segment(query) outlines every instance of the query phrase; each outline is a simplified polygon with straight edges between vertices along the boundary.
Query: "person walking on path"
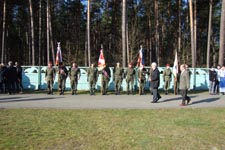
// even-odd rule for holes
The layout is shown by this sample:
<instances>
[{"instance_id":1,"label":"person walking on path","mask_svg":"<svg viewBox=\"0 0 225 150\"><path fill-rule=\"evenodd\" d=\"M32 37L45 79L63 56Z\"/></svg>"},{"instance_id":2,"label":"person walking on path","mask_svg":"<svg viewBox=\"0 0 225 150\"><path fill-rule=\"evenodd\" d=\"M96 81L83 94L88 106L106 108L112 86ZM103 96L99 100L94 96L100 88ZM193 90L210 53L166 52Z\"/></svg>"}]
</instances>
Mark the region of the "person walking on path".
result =
<instances>
[{"instance_id":1,"label":"person walking on path","mask_svg":"<svg viewBox=\"0 0 225 150\"><path fill-rule=\"evenodd\" d=\"M64 95L65 90L66 86L65 88L66 80L66 79L68 75L68 71L66 67L64 66L62 62L59 63L58 74L58 89L60 93L60 95Z\"/></svg>"},{"instance_id":2,"label":"person walking on path","mask_svg":"<svg viewBox=\"0 0 225 150\"><path fill-rule=\"evenodd\" d=\"M153 62L151 65L152 70L151 75L149 79L149 80L151 83L151 87L153 94L153 98L152 103L157 103L158 101L161 97L158 91L158 90L160 83L160 73L157 67L157 63Z\"/></svg>"},{"instance_id":3,"label":"person walking on path","mask_svg":"<svg viewBox=\"0 0 225 150\"><path fill-rule=\"evenodd\" d=\"M223 96L225 92L225 66L222 66L222 67L219 74L220 78L220 85L219 83L220 91L220 92Z\"/></svg>"},{"instance_id":4,"label":"person walking on path","mask_svg":"<svg viewBox=\"0 0 225 150\"><path fill-rule=\"evenodd\" d=\"M72 95L73 95L77 93L77 89L78 81L79 80L81 75L80 70L75 62L74 64L73 62L72 66L69 71L70 83L71 87L71 91Z\"/></svg>"},{"instance_id":5,"label":"person walking on path","mask_svg":"<svg viewBox=\"0 0 225 150\"><path fill-rule=\"evenodd\" d=\"M170 87L171 78L172 74L172 70L170 68L170 64L166 64L166 68L164 69L163 74L164 87L165 95L167 95Z\"/></svg>"},{"instance_id":6,"label":"person walking on path","mask_svg":"<svg viewBox=\"0 0 225 150\"><path fill-rule=\"evenodd\" d=\"M131 92L131 94L134 94L134 89L133 85L134 87L135 72L134 67L133 69L131 62L128 66L128 70L127 68L125 75L126 77L127 89L126 87L127 94L128 96Z\"/></svg>"},{"instance_id":7,"label":"person walking on path","mask_svg":"<svg viewBox=\"0 0 225 150\"><path fill-rule=\"evenodd\" d=\"M212 67L209 71L209 93L210 95L214 95L215 93L215 87L217 75L217 72L216 72L214 67Z\"/></svg>"},{"instance_id":8,"label":"person walking on path","mask_svg":"<svg viewBox=\"0 0 225 150\"><path fill-rule=\"evenodd\" d=\"M89 85L90 95L95 95L95 88L98 77L98 70L94 65L94 64L93 62L89 68L88 67L87 76L87 82L89 82Z\"/></svg>"},{"instance_id":9,"label":"person walking on path","mask_svg":"<svg viewBox=\"0 0 225 150\"><path fill-rule=\"evenodd\" d=\"M45 72L45 81L46 79L48 89L48 93L46 94L53 94L53 86L55 77L55 73L56 73L54 68L52 66L52 62L50 62L49 61L48 66Z\"/></svg>"},{"instance_id":10,"label":"person walking on path","mask_svg":"<svg viewBox=\"0 0 225 150\"><path fill-rule=\"evenodd\" d=\"M221 67L220 65L217 65L217 69L215 71L217 72L217 76L215 86L215 93L217 94L221 93L219 91L220 77L220 73Z\"/></svg>"},{"instance_id":11,"label":"person walking on path","mask_svg":"<svg viewBox=\"0 0 225 150\"><path fill-rule=\"evenodd\" d=\"M187 93L190 88L190 82L189 73L186 69L186 65L184 64L183 63L180 67L181 72L180 79L180 84L179 86L180 92L182 96L182 104L181 102L180 106L185 106L185 105L190 103L191 100L190 97L187 96ZM186 102L187 100L187 104Z\"/></svg>"}]
</instances>

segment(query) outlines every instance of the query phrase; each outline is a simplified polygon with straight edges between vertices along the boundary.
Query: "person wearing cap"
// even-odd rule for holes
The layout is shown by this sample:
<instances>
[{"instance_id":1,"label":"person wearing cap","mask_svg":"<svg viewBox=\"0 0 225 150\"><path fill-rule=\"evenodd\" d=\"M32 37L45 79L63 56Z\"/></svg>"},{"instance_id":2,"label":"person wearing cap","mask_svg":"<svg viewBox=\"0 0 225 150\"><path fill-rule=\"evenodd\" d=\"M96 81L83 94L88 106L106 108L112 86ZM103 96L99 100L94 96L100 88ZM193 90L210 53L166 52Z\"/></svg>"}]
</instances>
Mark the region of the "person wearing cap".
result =
<instances>
[{"instance_id":1,"label":"person wearing cap","mask_svg":"<svg viewBox=\"0 0 225 150\"><path fill-rule=\"evenodd\" d=\"M45 75L45 79L47 83L48 91L47 95L48 94L53 94L53 87L55 76L56 71L55 70L52 66L52 62L49 62L48 65L47 69L46 67Z\"/></svg>"},{"instance_id":2,"label":"person wearing cap","mask_svg":"<svg viewBox=\"0 0 225 150\"><path fill-rule=\"evenodd\" d=\"M138 73L139 88L139 95L144 95L145 93L146 78L147 71L146 70L142 64L139 68Z\"/></svg>"},{"instance_id":3,"label":"person wearing cap","mask_svg":"<svg viewBox=\"0 0 225 150\"><path fill-rule=\"evenodd\" d=\"M87 74L87 80L89 83L90 96L91 95L95 95L95 89L96 83L98 79L98 70L94 65L94 63L91 63L91 65L88 69Z\"/></svg>"},{"instance_id":4,"label":"person wearing cap","mask_svg":"<svg viewBox=\"0 0 225 150\"><path fill-rule=\"evenodd\" d=\"M23 72L21 65L17 62L15 63L17 72L17 78L16 83L17 93L23 93L22 77L22 70Z\"/></svg>"},{"instance_id":5,"label":"person wearing cap","mask_svg":"<svg viewBox=\"0 0 225 150\"><path fill-rule=\"evenodd\" d=\"M60 93L58 94L63 95L64 95L64 94L66 87L66 80L68 75L68 71L66 67L64 66L62 62L59 63L58 72L58 90Z\"/></svg>"},{"instance_id":6,"label":"person wearing cap","mask_svg":"<svg viewBox=\"0 0 225 150\"><path fill-rule=\"evenodd\" d=\"M172 76L172 72L170 68L170 64L166 64L166 68L164 69L163 74L164 87L165 95L167 95L170 87L170 84Z\"/></svg>"},{"instance_id":7,"label":"person wearing cap","mask_svg":"<svg viewBox=\"0 0 225 150\"><path fill-rule=\"evenodd\" d=\"M74 64L73 62L72 66L69 71L69 75L70 79L71 89L72 95L76 94L77 90L78 80L79 80L81 75L80 70L75 62Z\"/></svg>"},{"instance_id":8,"label":"person wearing cap","mask_svg":"<svg viewBox=\"0 0 225 150\"><path fill-rule=\"evenodd\" d=\"M113 78L114 82L114 86L115 94L118 95L120 94L121 86L123 79L124 73L124 69L121 67L119 61L118 63L117 61L116 66L114 69L114 73L113 76L114 74Z\"/></svg>"},{"instance_id":9,"label":"person wearing cap","mask_svg":"<svg viewBox=\"0 0 225 150\"><path fill-rule=\"evenodd\" d=\"M133 69L131 62L128 66L128 70L127 68L125 75L126 77L127 89L126 87L127 93L127 95L131 94L129 93L134 94L134 88L133 90L135 76L135 72L134 67Z\"/></svg>"},{"instance_id":10,"label":"person wearing cap","mask_svg":"<svg viewBox=\"0 0 225 150\"><path fill-rule=\"evenodd\" d=\"M151 87L153 95L153 98L152 103L157 103L158 101L161 97L158 91L158 88L160 84L160 73L157 67L157 63L153 62L151 65L152 70L149 80L151 83Z\"/></svg>"}]
</instances>

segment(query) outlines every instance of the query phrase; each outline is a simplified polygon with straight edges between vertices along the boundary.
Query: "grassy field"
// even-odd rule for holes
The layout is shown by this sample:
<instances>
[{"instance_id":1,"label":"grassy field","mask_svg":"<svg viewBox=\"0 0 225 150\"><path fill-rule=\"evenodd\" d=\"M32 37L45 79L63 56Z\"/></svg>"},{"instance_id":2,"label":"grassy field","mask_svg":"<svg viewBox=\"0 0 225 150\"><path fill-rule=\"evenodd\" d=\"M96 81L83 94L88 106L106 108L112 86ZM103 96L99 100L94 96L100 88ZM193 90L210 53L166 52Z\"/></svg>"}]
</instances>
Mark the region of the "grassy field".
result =
<instances>
[{"instance_id":1,"label":"grassy field","mask_svg":"<svg viewBox=\"0 0 225 150\"><path fill-rule=\"evenodd\" d=\"M97 150L101 149L105 150L109 150L113 149L118 150L122 149L129 150L149 150L147 149L156 150L213 150L220 150L225 149L225 109L221 108L215 108L211 109L166 109L144 110L127 110L123 109L107 110L67 110L45 109L0 109L0 150L7 149L11 150L14 149L29 150L34 149L69 150L73 149L84 150Z\"/></svg>"}]
</instances>

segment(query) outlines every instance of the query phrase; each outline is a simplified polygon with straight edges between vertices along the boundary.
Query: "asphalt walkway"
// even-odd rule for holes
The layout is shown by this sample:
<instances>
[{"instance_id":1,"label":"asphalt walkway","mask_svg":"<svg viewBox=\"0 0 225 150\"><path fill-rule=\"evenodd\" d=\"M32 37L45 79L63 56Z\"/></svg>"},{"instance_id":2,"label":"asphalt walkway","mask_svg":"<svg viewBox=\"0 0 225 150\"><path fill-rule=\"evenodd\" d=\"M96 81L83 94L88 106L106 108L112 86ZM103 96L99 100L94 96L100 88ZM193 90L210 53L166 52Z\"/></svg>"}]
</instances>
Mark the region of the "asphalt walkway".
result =
<instances>
[{"instance_id":1,"label":"asphalt walkway","mask_svg":"<svg viewBox=\"0 0 225 150\"><path fill-rule=\"evenodd\" d=\"M162 97L158 103L151 103L152 95L119 95L117 96L112 94L103 96L99 95L91 96L87 94L69 95L70 94L64 95L58 95L36 94L20 94L16 95L0 95L0 108L45 108L68 109L149 109L172 108L182 108L178 105L181 103L181 95L161 95ZM183 108L200 108L221 107L225 107L225 95L210 95L207 93L199 93L197 94L189 94L192 104L182 107Z\"/></svg>"}]
</instances>

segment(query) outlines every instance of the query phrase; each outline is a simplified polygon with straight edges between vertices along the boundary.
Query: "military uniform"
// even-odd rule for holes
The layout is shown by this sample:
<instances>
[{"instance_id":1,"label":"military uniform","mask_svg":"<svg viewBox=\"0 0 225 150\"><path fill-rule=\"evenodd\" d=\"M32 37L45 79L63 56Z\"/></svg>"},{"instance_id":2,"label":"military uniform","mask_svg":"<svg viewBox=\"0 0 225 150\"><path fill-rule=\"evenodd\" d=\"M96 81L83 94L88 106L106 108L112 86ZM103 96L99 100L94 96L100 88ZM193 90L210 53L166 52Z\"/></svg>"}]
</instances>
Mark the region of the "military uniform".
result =
<instances>
[{"instance_id":1,"label":"military uniform","mask_svg":"<svg viewBox=\"0 0 225 150\"><path fill-rule=\"evenodd\" d=\"M80 70L78 67L72 67L69 72L70 81L71 87L71 89L72 95L76 94L77 90L77 88L78 80L79 80L81 75Z\"/></svg>"},{"instance_id":2,"label":"military uniform","mask_svg":"<svg viewBox=\"0 0 225 150\"><path fill-rule=\"evenodd\" d=\"M22 79L22 67L17 63L16 63L17 77L16 83L17 93L20 93L18 92L22 93L23 92Z\"/></svg>"},{"instance_id":3,"label":"military uniform","mask_svg":"<svg viewBox=\"0 0 225 150\"><path fill-rule=\"evenodd\" d=\"M135 72L134 68L128 68L126 72L126 76L127 90L126 88L128 96L130 93L130 88L131 90L132 95L134 91L133 86L134 86Z\"/></svg>"},{"instance_id":4,"label":"military uniform","mask_svg":"<svg viewBox=\"0 0 225 150\"><path fill-rule=\"evenodd\" d=\"M116 87L114 87L116 95L120 94L121 86L123 78L124 73L124 69L121 67L115 67L114 72L114 86Z\"/></svg>"},{"instance_id":5,"label":"military uniform","mask_svg":"<svg viewBox=\"0 0 225 150\"><path fill-rule=\"evenodd\" d=\"M163 76L164 86L165 93L167 96L168 92L168 91L170 87L171 78L172 72L170 68L165 68L163 72Z\"/></svg>"},{"instance_id":6,"label":"military uniform","mask_svg":"<svg viewBox=\"0 0 225 150\"><path fill-rule=\"evenodd\" d=\"M101 93L102 95L106 95L107 93L108 87L108 83L111 77L110 69L108 67L104 67L106 68L103 68L101 72L102 74L102 78L101 89Z\"/></svg>"},{"instance_id":7,"label":"military uniform","mask_svg":"<svg viewBox=\"0 0 225 150\"><path fill-rule=\"evenodd\" d=\"M68 77L68 72L66 67L64 66L59 66L58 71L58 89L60 93L60 95L63 95L66 87L65 88L66 81L67 75Z\"/></svg>"},{"instance_id":8,"label":"military uniform","mask_svg":"<svg viewBox=\"0 0 225 150\"><path fill-rule=\"evenodd\" d=\"M89 85L90 95L94 95L95 93L95 88L98 77L98 72L97 68L93 67L89 67L87 74L87 80L89 83Z\"/></svg>"},{"instance_id":9,"label":"military uniform","mask_svg":"<svg viewBox=\"0 0 225 150\"><path fill-rule=\"evenodd\" d=\"M146 80L146 73L147 73L145 68L141 69L139 69L138 72L139 86L139 95L143 95L145 90Z\"/></svg>"},{"instance_id":10,"label":"military uniform","mask_svg":"<svg viewBox=\"0 0 225 150\"><path fill-rule=\"evenodd\" d=\"M46 70L45 74L45 78L47 83L48 89L48 94L53 94L53 87L55 75L55 69L51 67L48 67Z\"/></svg>"}]
</instances>

